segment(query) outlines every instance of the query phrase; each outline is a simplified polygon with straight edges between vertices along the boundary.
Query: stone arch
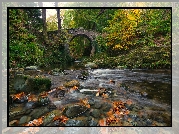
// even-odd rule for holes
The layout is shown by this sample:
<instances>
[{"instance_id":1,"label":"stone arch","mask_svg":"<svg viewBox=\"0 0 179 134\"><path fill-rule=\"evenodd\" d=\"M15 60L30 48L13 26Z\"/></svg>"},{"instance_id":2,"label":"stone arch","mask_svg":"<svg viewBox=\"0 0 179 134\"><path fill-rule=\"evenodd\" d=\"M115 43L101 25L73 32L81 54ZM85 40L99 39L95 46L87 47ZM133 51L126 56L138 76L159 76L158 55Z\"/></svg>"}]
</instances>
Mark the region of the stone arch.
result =
<instances>
[{"instance_id":1,"label":"stone arch","mask_svg":"<svg viewBox=\"0 0 179 134\"><path fill-rule=\"evenodd\" d=\"M79 33L81 34L76 34L71 37L73 38L70 38L68 42L70 43L75 37L82 36L87 38L90 42L91 44L93 39L91 39L88 35L84 34Z\"/></svg>"},{"instance_id":2,"label":"stone arch","mask_svg":"<svg viewBox=\"0 0 179 134\"><path fill-rule=\"evenodd\" d=\"M68 47L69 47L70 42L72 41L75 37L82 36L88 39L90 41L90 47L91 47L90 53L89 53L89 56L91 56L94 55L95 52L95 44L94 43L95 42L95 38L93 37L93 35L90 35L90 36L87 34L86 33L78 33L73 35L71 38L69 39L67 44L68 44ZM69 49L69 48L68 48Z\"/></svg>"}]
</instances>

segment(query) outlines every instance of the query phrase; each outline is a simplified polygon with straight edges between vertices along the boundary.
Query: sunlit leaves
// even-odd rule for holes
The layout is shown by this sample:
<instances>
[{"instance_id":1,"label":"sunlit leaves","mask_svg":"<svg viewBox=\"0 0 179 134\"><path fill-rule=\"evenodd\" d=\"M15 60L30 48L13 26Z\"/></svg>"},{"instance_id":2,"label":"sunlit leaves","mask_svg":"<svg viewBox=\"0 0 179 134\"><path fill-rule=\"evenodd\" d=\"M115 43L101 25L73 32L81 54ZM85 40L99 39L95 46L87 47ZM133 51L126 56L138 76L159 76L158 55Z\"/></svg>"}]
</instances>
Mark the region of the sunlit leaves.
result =
<instances>
[{"instance_id":1,"label":"sunlit leaves","mask_svg":"<svg viewBox=\"0 0 179 134\"><path fill-rule=\"evenodd\" d=\"M112 19L108 21L109 23L108 27L104 28L104 30L107 34L107 39L106 44L111 48L113 52L123 52L137 45L143 45L156 46L155 42L153 41L155 36L161 35L165 36L168 32L169 34L171 29L170 23L171 25L171 17L170 10L168 9L118 9L115 13Z\"/></svg>"},{"instance_id":2,"label":"sunlit leaves","mask_svg":"<svg viewBox=\"0 0 179 134\"><path fill-rule=\"evenodd\" d=\"M57 18L56 14L47 18L47 31L53 31L58 30Z\"/></svg>"},{"instance_id":3,"label":"sunlit leaves","mask_svg":"<svg viewBox=\"0 0 179 134\"><path fill-rule=\"evenodd\" d=\"M137 26L140 21L140 15L141 11L138 9L130 9L126 10L124 9L120 9L116 11L114 16L112 20L109 20L109 27L106 27L105 30L108 34L107 39L107 44L109 47L110 45L112 49L117 50L126 50L131 46L129 45L134 45L131 40L136 37L135 33Z\"/></svg>"}]
</instances>

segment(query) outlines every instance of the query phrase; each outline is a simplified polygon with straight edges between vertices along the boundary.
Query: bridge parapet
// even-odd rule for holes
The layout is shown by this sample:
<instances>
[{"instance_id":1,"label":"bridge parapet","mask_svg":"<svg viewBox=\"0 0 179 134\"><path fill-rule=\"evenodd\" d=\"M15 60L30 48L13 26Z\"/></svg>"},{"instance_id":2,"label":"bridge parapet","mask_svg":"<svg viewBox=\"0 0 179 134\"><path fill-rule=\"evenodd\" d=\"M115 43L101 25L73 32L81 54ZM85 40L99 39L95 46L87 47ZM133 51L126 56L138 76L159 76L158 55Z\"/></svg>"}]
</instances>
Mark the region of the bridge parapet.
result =
<instances>
[{"instance_id":1,"label":"bridge parapet","mask_svg":"<svg viewBox=\"0 0 179 134\"><path fill-rule=\"evenodd\" d=\"M68 37L67 38L65 46L66 49L69 49L69 45L72 40L77 36L83 36L87 38L88 38L89 42L90 41L92 48L93 51L91 51L91 55L93 55L95 51L96 46L95 48L96 43L95 42L95 38L100 34L91 30L85 30L85 29L81 27L82 28L74 29L61 29L61 33L64 34L67 32L69 34L64 35ZM49 39L53 40L55 36L56 35L58 34L58 30L54 31L49 31L47 32L48 36ZM43 37L41 32L40 34L39 32L39 37Z\"/></svg>"}]
</instances>

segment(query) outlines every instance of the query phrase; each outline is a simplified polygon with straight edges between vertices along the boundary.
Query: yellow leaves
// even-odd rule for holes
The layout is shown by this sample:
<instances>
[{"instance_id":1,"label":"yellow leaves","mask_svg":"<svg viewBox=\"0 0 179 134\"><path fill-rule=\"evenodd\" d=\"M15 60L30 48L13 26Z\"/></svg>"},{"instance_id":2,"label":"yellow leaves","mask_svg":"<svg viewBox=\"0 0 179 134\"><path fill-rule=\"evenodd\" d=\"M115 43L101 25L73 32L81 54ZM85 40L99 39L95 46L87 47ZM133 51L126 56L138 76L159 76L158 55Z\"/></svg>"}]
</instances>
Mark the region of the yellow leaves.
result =
<instances>
[{"instance_id":1,"label":"yellow leaves","mask_svg":"<svg viewBox=\"0 0 179 134\"><path fill-rule=\"evenodd\" d=\"M130 20L136 20L136 18L130 14L128 16L129 21Z\"/></svg>"},{"instance_id":2,"label":"yellow leaves","mask_svg":"<svg viewBox=\"0 0 179 134\"><path fill-rule=\"evenodd\" d=\"M142 10L140 9L124 9L126 10L121 9L119 10L117 10L115 14L113 19L110 21L109 22L109 27L108 27L105 29L108 34L106 40L107 38L107 46L109 46L115 50L127 50L131 45L135 45L131 42L133 42L133 40L136 36L136 29L138 25L142 19L140 17Z\"/></svg>"},{"instance_id":3,"label":"yellow leaves","mask_svg":"<svg viewBox=\"0 0 179 134\"><path fill-rule=\"evenodd\" d=\"M117 36L117 34L118 33L114 32L113 36Z\"/></svg>"},{"instance_id":4,"label":"yellow leaves","mask_svg":"<svg viewBox=\"0 0 179 134\"><path fill-rule=\"evenodd\" d=\"M117 49L122 49L124 47L119 44L116 45L112 48Z\"/></svg>"}]
</instances>

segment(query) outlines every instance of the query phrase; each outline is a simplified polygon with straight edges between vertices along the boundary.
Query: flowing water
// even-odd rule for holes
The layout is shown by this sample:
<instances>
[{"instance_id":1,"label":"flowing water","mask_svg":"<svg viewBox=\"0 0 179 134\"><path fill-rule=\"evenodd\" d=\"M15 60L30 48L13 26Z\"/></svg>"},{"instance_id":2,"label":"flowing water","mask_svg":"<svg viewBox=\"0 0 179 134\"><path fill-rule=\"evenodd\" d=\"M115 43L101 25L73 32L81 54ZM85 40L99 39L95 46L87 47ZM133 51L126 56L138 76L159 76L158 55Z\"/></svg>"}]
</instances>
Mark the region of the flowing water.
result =
<instances>
[{"instance_id":1,"label":"flowing water","mask_svg":"<svg viewBox=\"0 0 179 134\"><path fill-rule=\"evenodd\" d=\"M110 80L113 80L119 83L122 83L126 85L128 89L128 90L132 91L130 92L139 96L145 96L146 98L158 101L160 103L164 103L170 105L171 103L171 72L168 70L141 70L139 69L131 70L107 69L95 69L97 70L90 71L90 73L91 79L86 80L88 81L83 82L83 85L86 86L91 82L98 81L99 85L105 84L106 83Z\"/></svg>"},{"instance_id":2,"label":"flowing water","mask_svg":"<svg viewBox=\"0 0 179 134\"><path fill-rule=\"evenodd\" d=\"M112 69L94 69L96 70L91 70L89 71L90 75L90 77L88 80L81 82L81 85L87 88L92 88L96 89L96 87L105 86L103 87L109 88L107 87L112 87L114 85L108 84L110 80L111 80L115 81L115 85L118 86L117 84L120 84L125 86L120 87L128 91L127 93L136 99L142 103L144 103L144 99L145 100L149 103L153 103L169 107L171 106L171 102L172 98L171 94L172 90L171 83L171 71L169 70L149 70L135 69L131 70L125 69L126 70Z\"/></svg>"},{"instance_id":3,"label":"flowing water","mask_svg":"<svg viewBox=\"0 0 179 134\"><path fill-rule=\"evenodd\" d=\"M59 86L67 80L77 79L80 83L79 91L82 93L81 99L85 96L92 96L92 98L96 98L100 100L100 99L96 94L99 88L104 88L116 94L108 97L109 100L112 101L120 100L125 101L129 99L136 103L137 108L133 108L133 113L131 110L131 115L133 116L135 115L139 117L140 116L139 111L143 117L146 112L149 115L145 116L146 120L142 117L146 123L149 119L154 121L157 120L158 124L154 123L157 126L171 126L171 90L172 92L171 83L171 70L158 70L126 69L122 70L118 69L87 69L78 65L81 65L76 61L77 66L72 66L65 70L67 73L67 75L58 75L60 76L47 75L48 71L55 67L43 69L45 71L41 73L52 79L52 88ZM78 76L84 71L89 73L87 79L79 79ZM75 96L74 93L71 97ZM91 92L89 95L89 91ZM76 94L79 95L81 94ZM143 125L138 125L141 126Z\"/></svg>"}]
</instances>

